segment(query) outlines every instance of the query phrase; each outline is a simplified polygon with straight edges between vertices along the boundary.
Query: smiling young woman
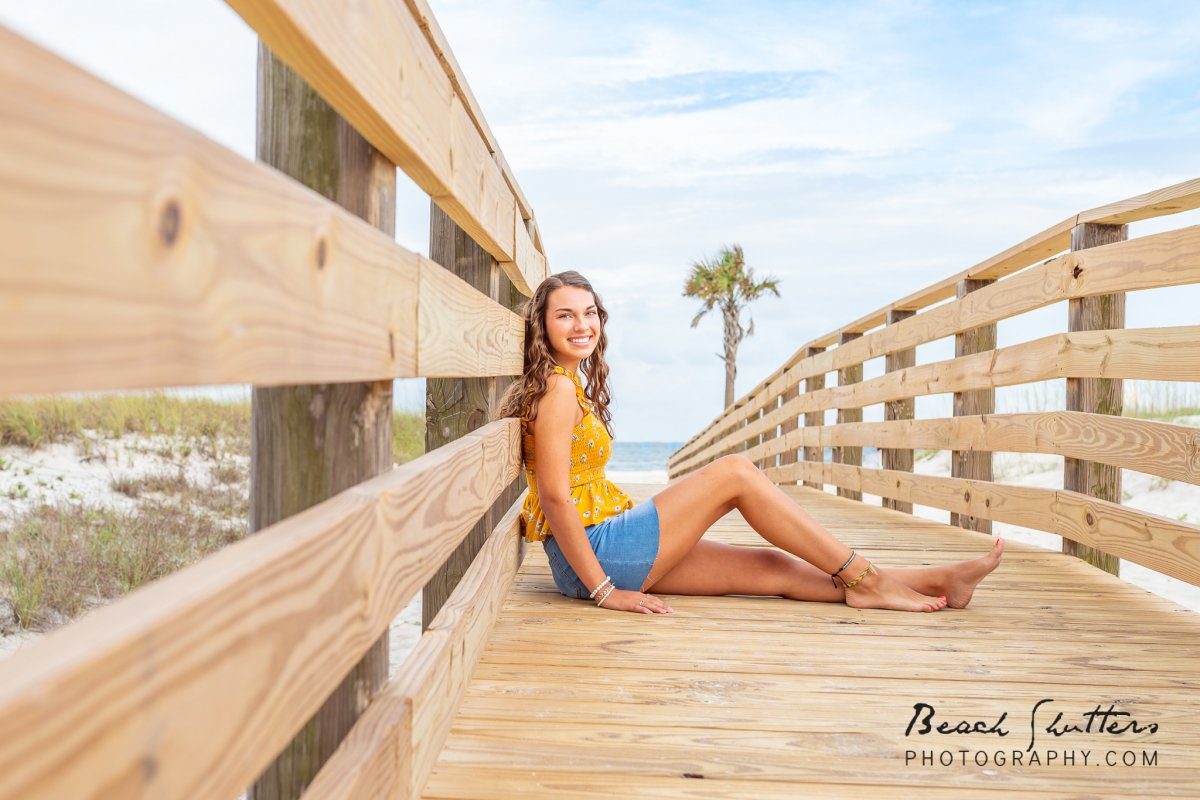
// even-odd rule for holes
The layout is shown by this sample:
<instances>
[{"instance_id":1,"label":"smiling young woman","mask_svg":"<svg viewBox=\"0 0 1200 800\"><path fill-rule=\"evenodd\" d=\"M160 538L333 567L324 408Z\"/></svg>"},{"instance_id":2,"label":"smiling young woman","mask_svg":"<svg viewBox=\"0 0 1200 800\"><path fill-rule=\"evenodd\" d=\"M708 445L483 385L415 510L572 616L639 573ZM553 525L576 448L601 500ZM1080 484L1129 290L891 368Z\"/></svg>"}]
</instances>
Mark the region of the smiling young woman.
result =
<instances>
[{"instance_id":1,"label":"smiling young woman","mask_svg":"<svg viewBox=\"0 0 1200 800\"><path fill-rule=\"evenodd\" d=\"M603 608L652 614L673 612L668 602L647 593L686 595L775 595L799 600L845 602L853 607L921 611L966 607L977 584L1000 564L1002 539L982 558L946 566L905 569L880 569L836 539L742 455L725 456L669 486L639 506L606 478L605 467L613 451L605 328L609 314L585 277L571 270L546 278L525 305L524 371L502 400L500 416L521 418L523 456L530 490L522 512L526 540L543 542L558 590L568 597L593 599ZM761 536L781 549L739 547L702 539L708 527L735 508Z\"/></svg>"}]
</instances>

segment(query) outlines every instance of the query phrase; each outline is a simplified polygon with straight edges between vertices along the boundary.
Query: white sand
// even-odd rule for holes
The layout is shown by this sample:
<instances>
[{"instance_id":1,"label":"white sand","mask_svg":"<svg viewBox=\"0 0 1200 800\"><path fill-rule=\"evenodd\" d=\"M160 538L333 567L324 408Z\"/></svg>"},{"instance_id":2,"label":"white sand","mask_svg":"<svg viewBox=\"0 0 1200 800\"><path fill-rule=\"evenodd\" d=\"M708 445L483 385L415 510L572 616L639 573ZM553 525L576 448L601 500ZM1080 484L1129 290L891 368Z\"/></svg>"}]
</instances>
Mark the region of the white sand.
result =
<instances>
[{"instance_id":1,"label":"white sand","mask_svg":"<svg viewBox=\"0 0 1200 800\"><path fill-rule=\"evenodd\" d=\"M642 471L619 471L605 470L608 479L619 486L623 484L664 484L668 483L667 470Z\"/></svg>"},{"instance_id":2,"label":"white sand","mask_svg":"<svg viewBox=\"0 0 1200 800\"><path fill-rule=\"evenodd\" d=\"M88 444L78 441L47 445L33 451L18 447L0 447L0 525L40 503L84 503L130 511L137 510L138 501L111 488L114 480L168 472L173 474L182 466L190 483L201 486L213 484L213 470L219 465L235 465L245 473L248 468L248 458L221 451L220 461L194 450L187 456L182 455L185 442L180 437L129 435L109 441L97 433L88 432ZM414 646L421 633L421 600L419 594L391 625L390 650L393 673ZM16 631L0 636L0 659L17 651L45 635L26 631ZM0 635L6 632L4 620L0 620Z\"/></svg>"},{"instance_id":3,"label":"white sand","mask_svg":"<svg viewBox=\"0 0 1200 800\"><path fill-rule=\"evenodd\" d=\"M182 467L188 480L195 485L211 485L213 469L221 465L235 465L244 471L248 469L248 458L221 451L220 462L193 449L189 455L183 456L185 443L180 437L127 435L119 439L107 439L93 432L87 432L88 443L75 441L47 445L35 450L9 446L0 450L0 524L40 503L78 502L130 511L137 509L137 501L113 489L112 484L115 480L168 472L174 474Z\"/></svg>"}]
</instances>

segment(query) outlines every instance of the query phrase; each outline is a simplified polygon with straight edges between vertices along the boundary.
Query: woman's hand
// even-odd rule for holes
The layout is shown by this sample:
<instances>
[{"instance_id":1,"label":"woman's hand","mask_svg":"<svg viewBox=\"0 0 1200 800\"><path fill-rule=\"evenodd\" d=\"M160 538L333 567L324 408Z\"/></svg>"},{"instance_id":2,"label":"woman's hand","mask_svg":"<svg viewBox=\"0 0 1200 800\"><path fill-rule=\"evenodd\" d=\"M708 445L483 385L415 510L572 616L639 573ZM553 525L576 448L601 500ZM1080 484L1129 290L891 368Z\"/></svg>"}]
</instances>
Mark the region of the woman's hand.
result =
<instances>
[{"instance_id":1,"label":"woman's hand","mask_svg":"<svg viewBox=\"0 0 1200 800\"><path fill-rule=\"evenodd\" d=\"M608 609L650 614L661 613L673 613L673 609L665 601L650 595L635 591L614 589L603 602L602 608Z\"/></svg>"}]
</instances>

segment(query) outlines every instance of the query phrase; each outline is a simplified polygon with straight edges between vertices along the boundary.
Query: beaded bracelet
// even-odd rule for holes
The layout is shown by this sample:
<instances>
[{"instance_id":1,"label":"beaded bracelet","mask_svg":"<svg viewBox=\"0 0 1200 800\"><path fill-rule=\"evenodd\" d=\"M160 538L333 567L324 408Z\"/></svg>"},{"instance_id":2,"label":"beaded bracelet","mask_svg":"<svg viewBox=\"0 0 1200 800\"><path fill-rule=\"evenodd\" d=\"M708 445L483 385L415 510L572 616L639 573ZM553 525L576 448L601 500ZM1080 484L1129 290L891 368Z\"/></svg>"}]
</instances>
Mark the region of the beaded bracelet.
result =
<instances>
[{"instance_id":1,"label":"beaded bracelet","mask_svg":"<svg viewBox=\"0 0 1200 800\"><path fill-rule=\"evenodd\" d=\"M602 606L603 603L607 598L612 591L616 589L615 584L611 584L603 593L596 602L597 606Z\"/></svg>"},{"instance_id":2,"label":"beaded bracelet","mask_svg":"<svg viewBox=\"0 0 1200 800\"><path fill-rule=\"evenodd\" d=\"M857 554L854 550L851 550L850 556L842 566L838 568L835 572L831 574L831 580L835 589L838 585L837 580L840 573L846 569L855 558ZM843 579L843 585L845 582Z\"/></svg>"},{"instance_id":3,"label":"beaded bracelet","mask_svg":"<svg viewBox=\"0 0 1200 800\"><path fill-rule=\"evenodd\" d=\"M606 576L604 580L593 589L589 595L589 599L594 599L598 592L599 592L603 589L605 585L611 582L611 576Z\"/></svg>"}]
</instances>

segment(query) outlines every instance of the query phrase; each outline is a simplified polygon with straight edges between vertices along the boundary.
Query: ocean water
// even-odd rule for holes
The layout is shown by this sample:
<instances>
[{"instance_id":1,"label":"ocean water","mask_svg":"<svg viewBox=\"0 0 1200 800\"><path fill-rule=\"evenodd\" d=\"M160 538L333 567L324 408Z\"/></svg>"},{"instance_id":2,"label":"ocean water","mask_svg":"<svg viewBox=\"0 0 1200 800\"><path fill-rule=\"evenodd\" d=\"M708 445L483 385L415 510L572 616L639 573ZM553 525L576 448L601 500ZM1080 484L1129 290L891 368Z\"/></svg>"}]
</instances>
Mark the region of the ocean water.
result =
<instances>
[{"instance_id":1,"label":"ocean water","mask_svg":"<svg viewBox=\"0 0 1200 800\"><path fill-rule=\"evenodd\" d=\"M617 481L651 483L667 483L667 461L671 454L681 446L683 442L623 442L616 439L613 446L613 454L606 471L610 479ZM881 466L881 457L879 451L872 447L863 447L863 466L877 468ZM826 448L824 455L825 461L833 462L832 449Z\"/></svg>"},{"instance_id":2,"label":"ocean water","mask_svg":"<svg viewBox=\"0 0 1200 800\"><path fill-rule=\"evenodd\" d=\"M670 455L681 446L683 442L627 442L617 439L613 445L613 453L606 470L609 478L615 481L657 483L667 483L667 462Z\"/></svg>"}]
</instances>

